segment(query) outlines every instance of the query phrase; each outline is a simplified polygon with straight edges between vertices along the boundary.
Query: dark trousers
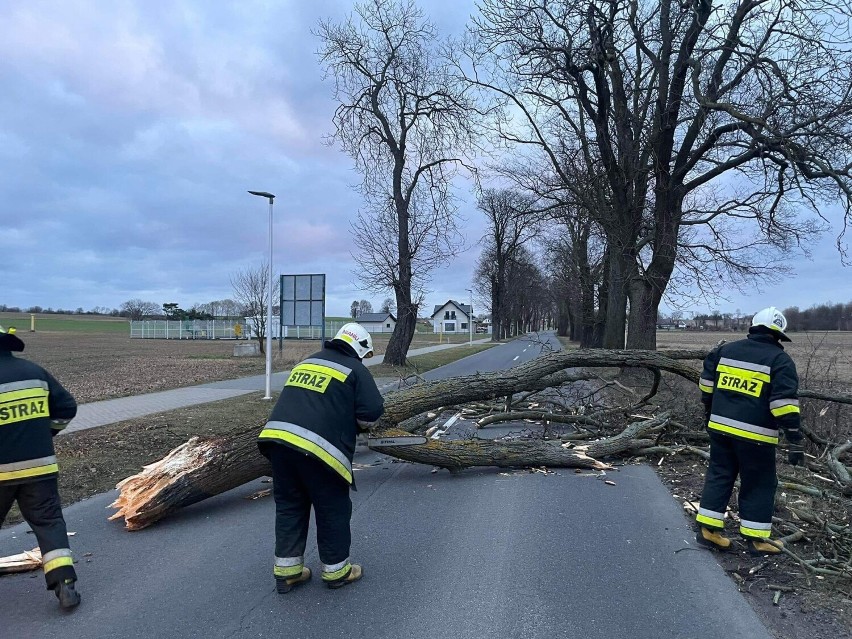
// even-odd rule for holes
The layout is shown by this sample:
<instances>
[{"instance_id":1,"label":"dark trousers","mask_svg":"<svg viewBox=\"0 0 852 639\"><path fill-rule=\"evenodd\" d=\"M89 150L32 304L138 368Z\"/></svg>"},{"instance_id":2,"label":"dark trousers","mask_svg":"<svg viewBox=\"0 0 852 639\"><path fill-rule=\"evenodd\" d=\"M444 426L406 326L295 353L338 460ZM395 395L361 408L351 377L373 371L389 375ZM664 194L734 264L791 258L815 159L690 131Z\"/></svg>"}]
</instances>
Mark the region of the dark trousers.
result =
<instances>
[{"instance_id":1,"label":"dark trousers","mask_svg":"<svg viewBox=\"0 0 852 639\"><path fill-rule=\"evenodd\" d=\"M62 513L57 478L53 477L32 482L8 485L0 483L0 526L5 519L14 502L17 501L20 511L36 536L43 558L47 588L51 589L58 583L67 579L76 580L76 574L72 563L65 522Z\"/></svg>"},{"instance_id":2,"label":"dark trousers","mask_svg":"<svg viewBox=\"0 0 852 639\"><path fill-rule=\"evenodd\" d=\"M768 535L773 513L777 483L776 468L776 446L748 441L710 431L710 462L701 499L701 508L724 513L733 490L736 477L740 476L739 513L742 523L740 531L745 537L764 537Z\"/></svg>"},{"instance_id":3,"label":"dark trousers","mask_svg":"<svg viewBox=\"0 0 852 639\"><path fill-rule=\"evenodd\" d=\"M273 491L276 507L275 531L276 535L276 566L289 567L294 575L297 568L300 572L307 540L311 507L313 506L316 522L318 551L323 567L323 579L335 580L348 574L351 539L350 522L352 510L349 485L322 462L311 456L282 445L270 444L264 450L272 464L274 486ZM285 571L279 576L290 576Z\"/></svg>"}]
</instances>

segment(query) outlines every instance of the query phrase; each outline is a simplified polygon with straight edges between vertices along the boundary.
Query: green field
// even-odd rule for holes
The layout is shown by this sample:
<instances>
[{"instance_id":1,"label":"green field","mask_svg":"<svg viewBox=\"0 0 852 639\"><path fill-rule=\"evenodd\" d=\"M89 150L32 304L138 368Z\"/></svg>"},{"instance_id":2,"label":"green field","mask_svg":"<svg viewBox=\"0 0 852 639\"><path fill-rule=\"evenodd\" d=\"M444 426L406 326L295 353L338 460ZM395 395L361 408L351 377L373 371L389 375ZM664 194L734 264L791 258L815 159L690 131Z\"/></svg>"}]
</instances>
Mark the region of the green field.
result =
<instances>
[{"instance_id":1,"label":"green field","mask_svg":"<svg viewBox=\"0 0 852 639\"><path fill-rule=\"evenodd\" d=\"M129 335L129 324L127 319L122 318L80 315L35 314L35 332L107 333L112 334L123 333ZM20 333L24 334L30 332L31 320L29 313L0 313L0 323L5 329L13 325Z\"/></svg>"}]
</instances>

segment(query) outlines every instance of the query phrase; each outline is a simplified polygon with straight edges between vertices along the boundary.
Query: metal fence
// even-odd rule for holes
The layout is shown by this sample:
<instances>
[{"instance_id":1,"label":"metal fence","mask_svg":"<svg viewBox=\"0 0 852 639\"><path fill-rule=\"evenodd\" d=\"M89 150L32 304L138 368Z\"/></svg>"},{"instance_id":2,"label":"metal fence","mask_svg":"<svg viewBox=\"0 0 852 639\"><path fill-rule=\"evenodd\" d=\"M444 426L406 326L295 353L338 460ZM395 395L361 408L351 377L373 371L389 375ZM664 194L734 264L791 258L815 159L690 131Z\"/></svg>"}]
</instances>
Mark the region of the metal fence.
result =
<instances>
[{"instance_id":1,"label":"metal fence","mask_svg":"<svg viewBox=\"0 0 852 639\"><path fill-rule=\"evenodd\" d=\"M130 338L161 339L250 339L254 337L252 317L241 320L142 320L130 322ZM284 339L320 339L322 334L321 326L284 326ZM339 320L326 320L326 338L330 339L347 322ZM271 336L274 340L279 338L279 330L278 317L273 317Z\"/></svg>"},{"instance_id":2,"label":"metal fence","mask_svg":"<svg viewBox=\"0 0 852 639\"><path fill-rule=\"evenodd\" d=\"M130 338L166 339L254 339L254 319L249 317L241 320L142 320L130 322ZM283 326L285 339L307 339L320 340L322 335L322 326L297 326ZM356 320L325 320L325 338L330 340L345 323ZM392 333L393 329L379 325L367 324L370 333ZM272 339L279 339L280 334L278 316L273 316L271 335ZM418 326L416 332L422 332L422 327Z\"/></svg>"},{"instance_id":3,"label":"metal fence","mask_svg":"<svg viewBox=\"0 0 852 639\"><path fill-rule=\"evenodd\" d=\"M237 320L142 320L130 322L130 338L169 339L238 339L247 337L246 322Z\"/></svg>"}]
</instances>

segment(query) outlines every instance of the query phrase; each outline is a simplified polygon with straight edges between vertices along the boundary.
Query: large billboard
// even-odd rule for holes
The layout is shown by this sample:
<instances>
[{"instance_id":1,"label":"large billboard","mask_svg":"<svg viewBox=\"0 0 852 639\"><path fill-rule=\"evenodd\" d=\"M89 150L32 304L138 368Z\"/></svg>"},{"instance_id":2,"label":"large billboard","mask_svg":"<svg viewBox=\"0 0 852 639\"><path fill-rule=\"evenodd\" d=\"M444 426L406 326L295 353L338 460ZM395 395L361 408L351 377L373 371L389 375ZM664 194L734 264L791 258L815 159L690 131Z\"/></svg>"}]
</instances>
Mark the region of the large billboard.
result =
<instances>
[{"instance_id":1,"label":"large billboard","mask_svg":"<svg viewBox=\"0 0 852 639\"><path fill-rule=\"evenodd\" d=\"M325 339L325 274L294 274L294 275L280 275L280 322L282 326L322 326L322 339Z\"/></svg>"}]
</instances>

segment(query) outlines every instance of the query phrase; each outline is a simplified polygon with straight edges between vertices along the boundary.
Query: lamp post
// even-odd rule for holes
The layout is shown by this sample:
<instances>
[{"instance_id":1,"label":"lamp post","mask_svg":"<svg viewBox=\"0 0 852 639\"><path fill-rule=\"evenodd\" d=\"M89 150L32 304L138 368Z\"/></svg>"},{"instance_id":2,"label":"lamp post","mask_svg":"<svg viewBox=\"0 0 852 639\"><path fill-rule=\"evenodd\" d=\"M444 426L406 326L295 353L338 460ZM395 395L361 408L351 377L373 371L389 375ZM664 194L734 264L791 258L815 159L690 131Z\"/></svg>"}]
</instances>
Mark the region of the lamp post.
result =
<instances>
[{"instance_id":1,"label":"lamp post","mask_svg":"<svg viewBox=\"0 0 852 639\"><path fill-rule=\"evenodd\" d=\"M473 321L472 298L472 289L466 289L469 293L469 344L472 348L473 326Z\"/></svg>"},{"instance_id":2,"label":"lamp post","mask_svg":"<svg viewBox=\"0 0 852 639\"><path fill-rule=\"evenodd\" d=\"M268 192L256 191L249 191L249 193L256 196L267 198L269 203L269 251L267 309L266 334L266 347L265 351L266 359L265 394L264 399L268 400L272 399L271 392L271 353L272 309L273 271L272 267L273 251L273 203L275 195Z\"/></svg>"}]
</instances>

